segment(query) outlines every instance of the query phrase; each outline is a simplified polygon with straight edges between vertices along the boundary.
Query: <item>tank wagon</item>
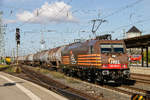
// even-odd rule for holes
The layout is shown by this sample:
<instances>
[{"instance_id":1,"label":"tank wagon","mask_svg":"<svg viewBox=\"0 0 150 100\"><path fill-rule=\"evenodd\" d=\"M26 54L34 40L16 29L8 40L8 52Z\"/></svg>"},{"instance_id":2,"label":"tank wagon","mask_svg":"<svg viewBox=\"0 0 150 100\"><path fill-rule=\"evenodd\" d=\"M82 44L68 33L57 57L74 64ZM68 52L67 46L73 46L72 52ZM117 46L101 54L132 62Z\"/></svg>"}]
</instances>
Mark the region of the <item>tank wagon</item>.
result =
<instances>
[{"instance_id":1,"label":"tank wagon","mask_svg":"<svg viewBox=\"0 0 150 100\"><path fill-rule=\"evenodd\" d=\"M30 55L27 55L25 59L26 59L25 62L25 64L30 65L32 66L33 64L33 54L28 54Z\"/></svg>"},{"instance_id":2,"label":"tank wagon","mask_svg":"<svg viewBox=\"0 0 150 100\"><path fill-rule=\"evenodd\" d=\"M16 56L15 61L16 64L17 60L18 60L18 63L23 64L27 64L25 63L26 61L26 57L28 56L18 56L18 58Z\"/></svg>"},{"instance_id":3,"label":"tank wagon","mask_svg":"<svg viewBox=\"0 0 150 100\"><path fill-rule=\"evenodd\" d=\"M41 66L47 68L52 68L57 69L60 64L61 66L61 58L62 60L61 56L61 52L64 47L65 46L60 46L62 47L59 47L47 50L44 50L40 52L34 53L36 54L31 54L26 56L26 60L24 62L29 65L36 66Z\"/></svg>"},{"instance_id":4,"label":"tank wagon","mask_svg":"<svg viewBox=\"0 0 150 100\"><path fill-rule=\"evenodd\" d=\"M44 67L48 67L49 68L50 66L55 67L61 69L64 73L70 76L74 76L79 77L84 80L103 83L112 80L116 82L123 82L124 80L128 80L130 76L130 71L128 67L128 56L126 52L126 48L123 40L111 40L110 35L106 35L105 37L98 37L95 39L88 40L83 42L77 42L67 45L55 48L49 50L45 50L37 53L33 55L33 59L29 60L35 65L40 65Z\"/></svg>"}]
</instances>

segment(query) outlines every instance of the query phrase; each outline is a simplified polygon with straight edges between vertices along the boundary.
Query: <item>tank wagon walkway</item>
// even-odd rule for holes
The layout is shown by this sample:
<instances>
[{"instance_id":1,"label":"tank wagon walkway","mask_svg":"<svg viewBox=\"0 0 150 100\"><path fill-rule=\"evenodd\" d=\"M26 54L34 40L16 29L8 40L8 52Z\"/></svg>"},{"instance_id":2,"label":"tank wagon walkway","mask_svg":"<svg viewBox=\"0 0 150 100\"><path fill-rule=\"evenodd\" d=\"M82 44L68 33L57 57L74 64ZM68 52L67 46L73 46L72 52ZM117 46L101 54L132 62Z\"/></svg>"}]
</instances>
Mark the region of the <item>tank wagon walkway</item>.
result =
<instances>
[{"instance_id":1,"label":"tank wagon walkway","mask_svg":"<svg viewBox=\"0 0 150 100\"><path fill-rule=\"evenodd\" d=\"M2 72L0 72L0 100L69 100L59 95L44 88L40 86L25 80L18 78Z\"/></svg>"}]
</instances>

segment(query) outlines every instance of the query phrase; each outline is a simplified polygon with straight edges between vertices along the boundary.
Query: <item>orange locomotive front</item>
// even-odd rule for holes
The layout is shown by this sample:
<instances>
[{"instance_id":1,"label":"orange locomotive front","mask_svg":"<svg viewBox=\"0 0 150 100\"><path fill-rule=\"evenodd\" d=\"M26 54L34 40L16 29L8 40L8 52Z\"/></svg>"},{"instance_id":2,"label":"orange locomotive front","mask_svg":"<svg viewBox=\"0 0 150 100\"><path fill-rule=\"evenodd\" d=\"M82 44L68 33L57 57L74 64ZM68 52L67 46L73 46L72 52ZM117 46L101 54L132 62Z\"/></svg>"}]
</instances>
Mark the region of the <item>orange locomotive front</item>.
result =
<instances>
[{"instance_id":1,"label":"orange locomotive front","mask_svg":"<svg viewBox=\"0 0 150 100\"><path fill-rule=\"evenodd\" d=\"M130 73L128 66L128 57L126 53L126 49L123 41L119 40L107 40L91 39L93 40L88 40L84 42L79 42L73 43L64 47L61 54L62 54L62 66L63 70L67 75L79 77L84 80L103 83L103 82L107 82L111 80L112 80L116 82L122 82L129 79Z\"/></svg>"}]
</instances>

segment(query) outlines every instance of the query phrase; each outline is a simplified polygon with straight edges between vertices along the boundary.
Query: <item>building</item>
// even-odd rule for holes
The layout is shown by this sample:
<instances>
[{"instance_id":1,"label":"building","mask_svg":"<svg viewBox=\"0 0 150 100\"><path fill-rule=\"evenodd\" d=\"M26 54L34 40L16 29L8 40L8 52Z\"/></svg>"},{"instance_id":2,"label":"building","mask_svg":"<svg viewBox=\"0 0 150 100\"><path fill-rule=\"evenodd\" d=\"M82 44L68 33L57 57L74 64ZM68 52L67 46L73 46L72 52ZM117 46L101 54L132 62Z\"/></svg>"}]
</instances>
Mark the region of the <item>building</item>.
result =
<instances>
[{"instance_id":1,"label":"building","mask_svg":"<svg viewBox=\"0 0 150 100\"><path fill-rule=\"evenodd\" d=\"M130 31L126 32L126 38L128 38L137 37L142 35L142 33L139 29L134 26L130 29L128 30Z\"/></svg>"},{"instance_id":2,"label":"building","mask_svg":"<svg viewBox=\"0 0 150 100\"><path fill-rule=\"evenodd\" d=\"M136 37L138 37L142 35L142 33L139 29L134 26L132 28L127 31L129 32L126 32L126 39ZM130 58L130 60L132 63L132 59L131 58L136 59L134 58L140 57L141 58L140 54L141 56L141 49L137 48L129 48L131 49L127 49L128 54ZM139 63L139 62L141 59L137 60L135 60L134 63Z\"/></svg>"}]
</instances>

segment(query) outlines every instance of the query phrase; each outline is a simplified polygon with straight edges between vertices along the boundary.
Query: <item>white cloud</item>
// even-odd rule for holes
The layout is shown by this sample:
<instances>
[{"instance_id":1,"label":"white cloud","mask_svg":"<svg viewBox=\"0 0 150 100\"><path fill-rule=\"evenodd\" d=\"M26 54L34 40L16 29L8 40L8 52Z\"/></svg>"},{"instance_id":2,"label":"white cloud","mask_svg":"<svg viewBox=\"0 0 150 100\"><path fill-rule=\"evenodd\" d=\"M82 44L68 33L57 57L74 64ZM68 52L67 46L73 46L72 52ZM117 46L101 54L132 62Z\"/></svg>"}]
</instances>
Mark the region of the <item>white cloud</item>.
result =
<instances>
[{"instance_id":1,"label":"white cloud","mask_svg":"<svg viewBox=\"0 0 150 100\"><path fill-rule=\"evenodd\" d=\"M57 22L75 22L77 21L73 16L71 13L70 8L71 10L71 6L66 4L67 3L61 2L57 2L50 4L47 2L45 4L40 7L42 8L36 9L32 12L26 11L25 11L22 13L18 13L16 16L18 21L24 22L28 21L30 23L36 23L45 24L53 22L59 23Z\"/></svg>"}]
</instances>

